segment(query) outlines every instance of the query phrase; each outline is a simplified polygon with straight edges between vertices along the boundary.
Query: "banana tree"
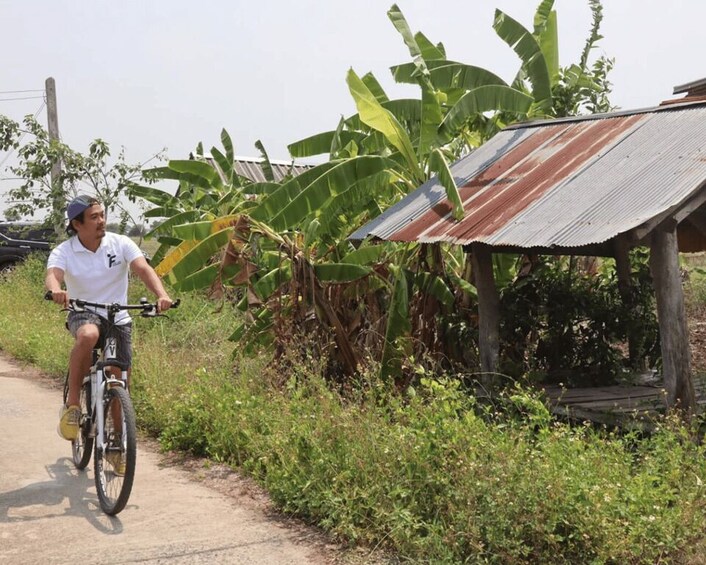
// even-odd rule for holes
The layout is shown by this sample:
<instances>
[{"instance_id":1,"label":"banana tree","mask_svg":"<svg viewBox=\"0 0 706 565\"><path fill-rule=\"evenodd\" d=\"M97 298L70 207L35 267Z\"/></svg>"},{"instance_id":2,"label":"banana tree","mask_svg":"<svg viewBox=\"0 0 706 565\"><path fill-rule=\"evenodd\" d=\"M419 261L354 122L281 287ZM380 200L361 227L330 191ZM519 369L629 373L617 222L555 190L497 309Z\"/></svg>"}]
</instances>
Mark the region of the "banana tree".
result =
<instances>
[{"instance_id":1,"label":"banana tree","mask_svg":"<svg viewBox=\"0 0 706 565\"><path fill-rule=\"evenodd\" d=\"M555 76L551 38L556 29L551 2L544 1L535 20L535 34L521 34L515 21L496 18L499 32L516 46L527 70L510 86L490 71L448 60L443 44L434 44L421 33L412 34L397 5L387 13L409 50L412 61L392 68L394 80L418 84L421 98L391 100L373 74L357 75L351 68L346 79L358 113L339 121L335 129L294 142L288 147L293 158L329 153L330 160L283 182L250 183L234 174L232 142L222 135L224 152L213 148L209 160L199 150L191 161L171 161L167 167L152 172L157 177L177 180L181 187L174 197L145 186L134 189L157 205L150 215L167 218L154 232L163 244L158 257L163 259L157 269L181 289L236 289L239 305L246 315L231 336L245 348L271 346L281 354L297 335L333 335L332 358L344 374L356 371L366 350L382 361L382 375L398 380L406 360L420 343L450 343L444 324L430 325L428 319L450 319L475 292L465 279L464 255L458 250L436 246L363 244L356 248L346 238L352 231L436 174L453 206L453 219L462 218L462 203L447 162L482 141L498 124L547 112L547 81ZM467 338L469 325L459 322Z\"/></svg>"}]
</instances>

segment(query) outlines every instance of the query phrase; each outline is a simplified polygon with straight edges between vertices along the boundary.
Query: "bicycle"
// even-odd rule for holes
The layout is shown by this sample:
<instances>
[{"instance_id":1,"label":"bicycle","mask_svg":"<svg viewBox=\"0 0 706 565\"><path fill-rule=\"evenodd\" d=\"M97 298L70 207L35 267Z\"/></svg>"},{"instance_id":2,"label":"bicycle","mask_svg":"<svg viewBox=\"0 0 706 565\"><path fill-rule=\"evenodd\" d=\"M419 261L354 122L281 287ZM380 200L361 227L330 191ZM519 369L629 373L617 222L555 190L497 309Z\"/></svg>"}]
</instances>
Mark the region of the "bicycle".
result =
<instances>
[{"instance_id":1,"label":"bicycle","mask_svg":"<svg viewBox=\"0 0 706 565\"><path fill-rule=\"evenodd\" d=\"M93 450L95 483L101 509L108 515L116 515L125 508L131 492L136 466L136 420L135 413L129 394L127 380L127 367L117 359L117 339L111 335L117 313L124 310L141 310L141 316L150 318L160 316L156 305L142 298L139 304L95 303L79 299L69 299L69 306L61 311L84 312L86 307L101 309L107 313L107 328L104 336L94 348L91 368L81 383L79 431L78 436L72 442L72 456L75 467L79 470L85 469L89 463ZM117 379L109 372L105 371L105 367L118 367L122 373ZM68 370L64 386L64 404L67 400L69 377ZM45 293L45 299L52 300L52 292ZM176 300L171 307L176 308L181 301Z\"/></svg>"}]
</instances>

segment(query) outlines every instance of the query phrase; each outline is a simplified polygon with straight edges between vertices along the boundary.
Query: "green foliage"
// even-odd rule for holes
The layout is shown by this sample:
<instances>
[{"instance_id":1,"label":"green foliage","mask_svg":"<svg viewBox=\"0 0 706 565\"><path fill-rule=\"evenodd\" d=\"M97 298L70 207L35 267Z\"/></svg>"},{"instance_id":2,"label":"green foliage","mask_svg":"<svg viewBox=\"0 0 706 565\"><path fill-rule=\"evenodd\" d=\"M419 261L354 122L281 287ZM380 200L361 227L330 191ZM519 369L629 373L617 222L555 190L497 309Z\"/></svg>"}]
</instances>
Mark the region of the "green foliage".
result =
<instances>
[{"instance_id":1,"label":"green foliage","mask_svg":"<svg viewBox=\"0 0 706 565\"><path fill-rule=\"evenodd\" d=\"M57 327L63 327L63 315L54 311L50 313L46 309L28 306L40 302L42 298L46 258L45 254L35 254L16 266L12 271L0 275L0 326L3 330L0 334L0 349L24 361L37 365L54 374L63 374L66 369L71 340L67 331L57 331Z\"/></svg>"},{"instance_id":2,"label":"green foliage","mask_svg":"<svg viewBox=\"0 0 706 565\"><path fill-rule=\"evenodd\" d=\"M110 148L104 140L96 139L90 143L87 154L79 152L56 140L50 140L47 131L29 114L24 119L21 125L0 115L0 147L16 148L19 164L9 167L10 172L22 181L20 185L8 191L9 200L13 204L4 212L8 219L14 220L44 212L48 214L47 224L53 226L58 234L63 232L65 203L68 199L85 190L80 184L87 184L104 204L108 213L119 211L121 226L125 227L130 220L135 221L125 208L126 186L140 176L142 165L126 163L123 149L113 164L109 164ZM56 182L52 183L50 173L55 164L60 164L60 170ZM20 144L20 135L30 135L30 141Z\"/></svg>"},{"instance_id":3,"label":"green foliage","mask_svg":"<svg viewBox=\"0 0 706 565\"><path fill-rule=\"evenodd\" d=\"M309 357L301 364L298 357L286 369L265 367L266 359L227 358L223 329L237 313L229 310L213 313L213 304L194 293L186 296L170 320L135 320L133 391L140 427L160 436L163 447L183 449L237 466L265 485L279 508L319 525L344 541L389 550L405 561L432 563L695 563L704 561L706 446L693 441L693 432L678 421L659 420L652 436L619 435L582 426L575 428L553 422L541 397L515 387L487 406L479 403L453 378L438 380L425 376L403 396L375 377L358 379L342 397L321 378L326 362ZM0 281L0 349L33 361L61 379L71 343L56 306L41 299L44 262L40 258L26 262ZM132 291L134 298L145 292L135 282Z\"/></svg>"},{"instance_id":4,"label":"green foliage","mask_svg":"<svg viewBox=\"0 0 706 565\"><path fill-rule=\"evenodd\" d=\"M653 367L657 363L660 350L653 289L645 250L635 250L632 255L632 278L634 284L627 302L619 295L613 261L606 261L599 273L586 273L577 268L573 259L568 262L544 258L535 264L532 272L504 289L501 296L501 330L503 345L502 361L504 371L514 376L539 373L547 376L549 381L569 384L596 385L613 383L627 375L630 368L620 347L631 334L635 345L634 369L645 357Z\"/></svg>"},{"instance_id":5,"label":"green foliage","mask_svg":"<svg viewBox=\"0 0 706 565\"><path fill-rule=\"evenodd\" d=\"M452 563L565 563L670 562L678 558L689 544L703 536L705 453L676 422L667 422L650 438L623 437L552 423L540 398L517 389L505 398L512 416L482 417L484 411L452 381L424 380L406 400L374 383L352 403L333 394L325 383L299 367L279 393L250 372L212 386L202 386L176 406L180 415L162 436L167 445L191 449L243 467L265 485L276 503L285 510L320 525L342 539L392 550L401 558L417 562Z\"/></svg>"}]
</instances>

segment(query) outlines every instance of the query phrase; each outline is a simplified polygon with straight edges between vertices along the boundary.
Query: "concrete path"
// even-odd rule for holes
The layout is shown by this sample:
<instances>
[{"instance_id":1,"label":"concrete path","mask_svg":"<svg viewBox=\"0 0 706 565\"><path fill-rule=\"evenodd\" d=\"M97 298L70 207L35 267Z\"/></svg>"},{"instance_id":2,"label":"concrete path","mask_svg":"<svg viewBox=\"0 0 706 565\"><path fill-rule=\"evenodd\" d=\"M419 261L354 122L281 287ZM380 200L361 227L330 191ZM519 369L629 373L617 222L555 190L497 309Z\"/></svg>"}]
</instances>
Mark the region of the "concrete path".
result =
<instances>
[{"instance_id":1,"label":"concrete path","mask_svg":"<svg viewBox=\"0 0 706 565\"><path fill-rule=\"evenodd\" d=\"M149 563L189 564L326 564L340 562L340 553L303 527L288 523L272 513L255 495L235 492L227 495L195 479L195 474L182 466L165 463L165 457L142 443L138 446L138 465L133 491L127 506L117 517L107 517L99 508L93 479L92 460L86 471L78 472L71 461L70 444L59 438L55 431L62 394L56 385L50 387L39 375L29 376L17 365L0 354L0 563L16 565L27 564ZM243 488L243 480L233 474L230 488Z\"/></svg>"}]
</instances>

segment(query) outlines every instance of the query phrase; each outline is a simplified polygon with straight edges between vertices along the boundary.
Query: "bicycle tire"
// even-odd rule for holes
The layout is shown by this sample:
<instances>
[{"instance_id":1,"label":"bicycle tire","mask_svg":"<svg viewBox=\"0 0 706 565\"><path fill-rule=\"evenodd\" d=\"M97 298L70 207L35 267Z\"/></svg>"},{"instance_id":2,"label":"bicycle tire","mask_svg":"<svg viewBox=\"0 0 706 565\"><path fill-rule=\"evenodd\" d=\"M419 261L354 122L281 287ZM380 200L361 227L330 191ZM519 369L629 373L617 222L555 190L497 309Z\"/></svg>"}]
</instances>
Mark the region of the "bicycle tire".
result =
<instances>
[{"instance_id":1,"label":"bicycle tire","mask_svg":"<svg viewBox=\"0 0 706 565\"><path fill-rule=\"evenodd\" d=\"M85 469L90 461L94 440L92 433L93 423L91 415L91 383L90 378L86 378L82 385L80 395L80 405L81 413L79 423L79 433L76 439L72 441L72 456L75 467L79 470Z\"/></svg>"},{"instance_id":2,"label":"bicycle tire","mask_svg":"<svg viewBox=\"0 0 706 565\"><path fill-rule=\"evenodd\" d=\"M115 515L123 510L129 498L133 484L136 464L136 422L134 409L127 391L121 387L108 388L105 397L105 421L102 442L96 442L94 462L96 488L101 508L107 515ZM115 462L109 460L119 454L125 464L124 475L117 473ZM113 412L115 403L119 404L122 416L119 422L115 422ZM107 446L106 452L102 452L99 446L102 443ZM122 429L121 434L116 433L118 429Z\"/></svg>"}]
</instances>

